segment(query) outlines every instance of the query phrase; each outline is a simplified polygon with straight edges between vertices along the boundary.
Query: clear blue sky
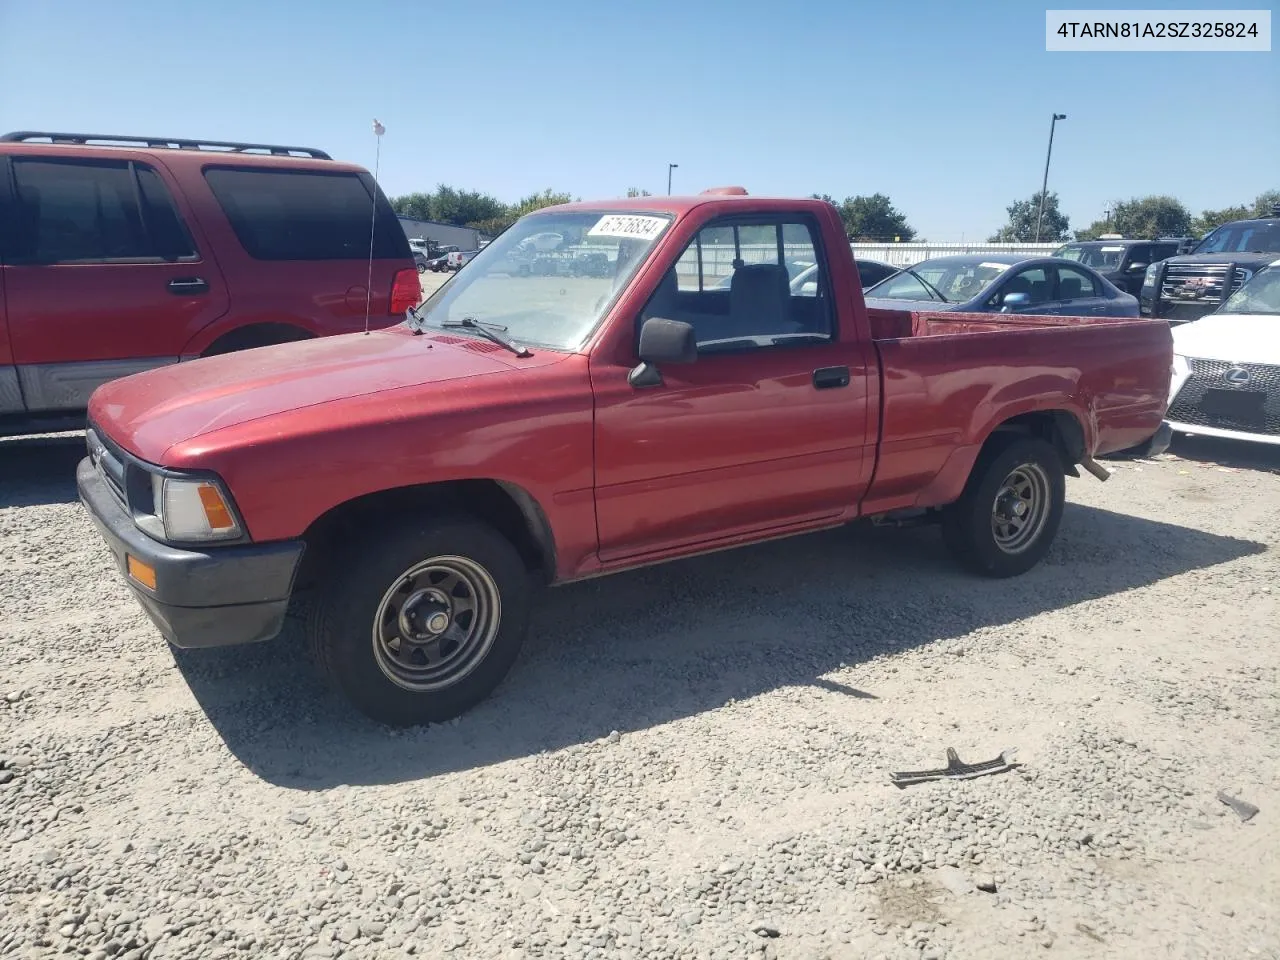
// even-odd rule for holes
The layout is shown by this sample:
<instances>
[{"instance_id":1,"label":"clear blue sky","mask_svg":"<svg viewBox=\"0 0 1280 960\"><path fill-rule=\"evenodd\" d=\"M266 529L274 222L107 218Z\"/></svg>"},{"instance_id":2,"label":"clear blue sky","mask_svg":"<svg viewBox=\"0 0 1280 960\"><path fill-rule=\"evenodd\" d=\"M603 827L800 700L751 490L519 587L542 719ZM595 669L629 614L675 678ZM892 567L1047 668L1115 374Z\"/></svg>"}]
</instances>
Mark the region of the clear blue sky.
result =
<instances>
[{"instance_id":1,"label":"clear blue sky","mask_svg":"<svg viewBox=\"0 0 1280 960\"><path fill-rule=\"evenodd\" d=\"M737 182L753 192L785 195L887 193L923 235L936 241L984 236L1002 224L1006 205L1039 190L1051 112L1060 112L1049 182L1076 228L1096 219L1111 200L1150 193L1175 194L1195 212L1250 201L1264 189L1280 188L1280 53L1049 53L1044 50L1045 4L1000 1L887 3L658 0L622 4L605 0L369 0L288 5L277 0L220 0L199 5L151 0L0 0L0 130L33 128L308 144L373 168L375 115L385 124L380 180L391 195L447 183L512 199L550 186L586 198L618 197L631 185L665 193L667 162L676 162L675 192ZM1197 8L1248 7L1199 1Z\"/></svg>"}]
</instances>

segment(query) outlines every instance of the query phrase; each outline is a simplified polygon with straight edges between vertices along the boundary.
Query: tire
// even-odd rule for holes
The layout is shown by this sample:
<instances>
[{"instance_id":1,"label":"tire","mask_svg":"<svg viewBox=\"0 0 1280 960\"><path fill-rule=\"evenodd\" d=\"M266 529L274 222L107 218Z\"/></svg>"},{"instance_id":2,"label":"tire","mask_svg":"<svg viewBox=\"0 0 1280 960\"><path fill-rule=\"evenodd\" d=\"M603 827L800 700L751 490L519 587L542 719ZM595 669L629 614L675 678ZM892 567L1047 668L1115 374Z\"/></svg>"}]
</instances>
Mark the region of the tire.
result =
<instances>
[{"instance_id":1,"label":"tire","mask_svg":"<svg viewBox=\"0 0 1280 960\"><path fill-rule=\"evenodd\" d=\"M329 681L363 714L393 728L441 722L457 717L488 697L509 672L522 646L527 628L532 581L519 554L509 541L484 523L464 518L422 517L373 529L332 563L320 578L316 601L309 612L308 632L316 662ZM406 626L427 642L405 647Z\"/></svg>"},{"instance_id":2,"label":"tire","mask_svg":"<svg viewBox=\"0 0 1280 960\"><path fill-rule=\"evenodd\" d=\"M970 571L997 579L1019 575L1031 569L1047 554L1060 524L1065 502L1065 473L1058 451L1044 440L1020 435L996 436L989 441L977 460L961 497L944 511L942 521L943 539L956 558ZM1021 502L1023 513L1014 513ZM998 518L1009 522L997 525Z\"/></svg>"},{"instance_id":3,"label":"tire","mask_svg":"<svg viewBox=\"0 0 1280 960\"><path fill-rule=\"evenodd\" d=\"M425 262L421 262L416 265L418 274L421 275L427 273L427 266Z\"/></svg>"}]
</instances>

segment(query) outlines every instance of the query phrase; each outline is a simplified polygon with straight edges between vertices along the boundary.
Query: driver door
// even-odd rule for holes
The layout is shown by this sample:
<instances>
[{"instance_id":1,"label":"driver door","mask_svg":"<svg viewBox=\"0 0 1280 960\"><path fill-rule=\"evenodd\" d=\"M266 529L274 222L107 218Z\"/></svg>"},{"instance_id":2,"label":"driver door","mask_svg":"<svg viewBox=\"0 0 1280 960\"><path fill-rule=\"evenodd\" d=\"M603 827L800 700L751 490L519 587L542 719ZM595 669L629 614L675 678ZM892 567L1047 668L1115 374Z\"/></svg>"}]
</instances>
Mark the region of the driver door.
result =
<instances>
[{"instance_id":1,"label":"driver door","mask_svg":"<svg viewBox=\"0 0 1280 960\"><path fill-rule=\"evenodd\" d=\"M773 530L781 533L842 516L856 503L871 461L865 448L875 440L868 404L869 369L860 342L842 341L817 223L795 213L717 221L705 226L666 275L637 319L636 330L649 316L688 322L695 328L699 353L694 363L664 366L659 384L631 386L626 365L593 365L597 523L600 560L607 565L664 553L706 549L737 538L754 539ZM786 266L796 260L818 263L817 273L793 287Z\"/></svg>"}]
</instances>

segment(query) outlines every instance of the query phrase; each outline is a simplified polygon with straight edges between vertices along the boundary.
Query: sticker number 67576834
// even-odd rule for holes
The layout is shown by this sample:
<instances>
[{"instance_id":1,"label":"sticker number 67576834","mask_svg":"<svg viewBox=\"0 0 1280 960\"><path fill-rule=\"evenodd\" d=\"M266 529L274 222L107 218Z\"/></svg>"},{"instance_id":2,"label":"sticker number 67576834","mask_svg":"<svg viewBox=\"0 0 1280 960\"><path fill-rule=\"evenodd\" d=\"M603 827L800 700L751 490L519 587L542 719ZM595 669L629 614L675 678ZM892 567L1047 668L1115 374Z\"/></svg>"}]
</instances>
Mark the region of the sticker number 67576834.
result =
<instances>
[{"instance_id":1,"label":"sticker number 67576834","mask_svg":"<svg viewBox=\"0 0 1280 960\"><path fill-rule=\"evenodd\" d=\"M588 232L589 236L622 238L642 240L651 240L658 236L669 221L665 218L652 216L611 214L603 216Z\"/></svg>"}]
</instances>

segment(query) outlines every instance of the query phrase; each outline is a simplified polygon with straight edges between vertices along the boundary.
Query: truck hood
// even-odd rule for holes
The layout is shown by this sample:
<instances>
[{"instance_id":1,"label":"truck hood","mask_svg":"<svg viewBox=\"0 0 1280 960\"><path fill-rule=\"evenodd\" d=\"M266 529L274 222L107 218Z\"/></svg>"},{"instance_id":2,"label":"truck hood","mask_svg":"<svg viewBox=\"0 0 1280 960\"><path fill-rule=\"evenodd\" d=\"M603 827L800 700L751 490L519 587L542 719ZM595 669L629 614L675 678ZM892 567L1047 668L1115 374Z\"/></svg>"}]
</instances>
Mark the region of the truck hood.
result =
<instances>
[{"instance_id":1,"label":"truck hood","mask_svg":"<svg viewBox=\"0 0 1280 960\"><path fill-rule=\"evenodd\" d=\"M1199 319L1173 327L1174 352L1183 356L1228 362L1244 362L1268 365L1280 365L1280 315L1210 314Z\"/></svg>"},{"instance_id":2,"label":"truck hood","mask_svg":"<svg viewBox=\"0 0 1280 960\"><path fill-rule=\"evenodd\" d=\"M217 430L300 408L417 385L481 376L562 359L563 355L544 351L522 360L491 343L469 337L427 333L419 337L395 328L366 334L351 334L258 348L170 365L110 382L97 389L90 399L89 418L115 441L142 459L159 463L171 445Z\"/></svg>"}]
</instances>

